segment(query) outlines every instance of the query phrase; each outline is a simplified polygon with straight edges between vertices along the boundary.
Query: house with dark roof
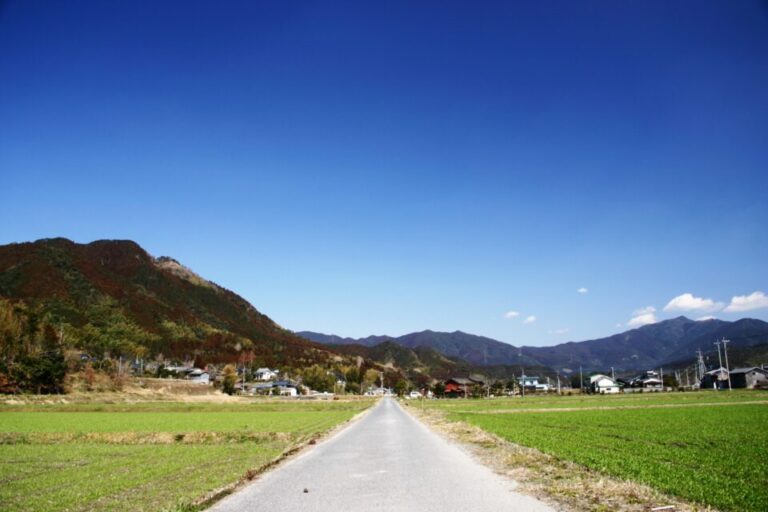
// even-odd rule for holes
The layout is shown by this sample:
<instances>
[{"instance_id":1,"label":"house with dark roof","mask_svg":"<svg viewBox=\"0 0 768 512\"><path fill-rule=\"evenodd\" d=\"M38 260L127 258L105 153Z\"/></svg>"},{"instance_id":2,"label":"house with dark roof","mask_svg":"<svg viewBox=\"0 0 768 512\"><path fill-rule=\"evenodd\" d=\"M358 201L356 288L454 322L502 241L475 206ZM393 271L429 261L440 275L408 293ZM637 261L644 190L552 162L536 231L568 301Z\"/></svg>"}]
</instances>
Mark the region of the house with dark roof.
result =
<instances>
[{"instance_id":1,"label":"house with dark roof","mask_svg":"<svg viewBox=\"0 0 768 512\"><path fill-rule=\"evenodd\" d=\"M738 368L731 370L730 375L732 388L744 388L748 389L763 388L768 388L768 369L757 367L750 367L748 368Z\"/></svg>"},{"instance_id":2,"label":"house with dark roof","mask_svg":"<svg viewBox=\"0 0 768 512\"><path fill-rule=\"evenodd\" d=\"M455 377L447 380L445 383L445 395L449 397L465 397L471 394L471 389L475 382L468 378Z\"/></svg>"},{"instance_id":3,"label":"house with dark roof","mask_svg":"<svg viewBox=\"0 0 768 512\"><path fill-rule=\"evenodd\" d=\"M704 390L719 389L728 389L728 370L722 367L708 371L704 374L700 382L700 389Z\"/></svg>"},{"instance_id":4,"label":"house with dark roof","mask_svg":"<svg viewBox=\"0 0 768 512\"><path fill-rule=\"evenodd\" d=\"M651 370L649 370L642 373L640 376L636 377L630 381L632 388L641 388L645 391L663 391L663 386L662 381L658 372Z\"/></svg>"}]
</instances>

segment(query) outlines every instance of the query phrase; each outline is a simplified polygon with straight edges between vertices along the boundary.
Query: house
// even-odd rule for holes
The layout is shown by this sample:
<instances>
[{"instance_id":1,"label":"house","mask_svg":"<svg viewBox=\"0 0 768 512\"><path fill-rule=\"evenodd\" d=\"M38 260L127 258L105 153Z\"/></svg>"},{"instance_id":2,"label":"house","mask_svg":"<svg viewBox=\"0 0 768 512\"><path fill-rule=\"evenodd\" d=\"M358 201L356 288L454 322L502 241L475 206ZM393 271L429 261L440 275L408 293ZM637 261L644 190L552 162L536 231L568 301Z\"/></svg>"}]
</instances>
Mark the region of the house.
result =
<instances>
[{"instance_id":1,"label":"house","mask_svg":"<svg viewBox=\"0 0 768 512\"><path fill-rule=\"evenodd\" d=\"M209 373L201 369L197 368L193 368L187 375L188 380L205 385L210 384L210 378Z\"/></svg>"},{"instance_id":2,"label":"house","mask_svg":"<svg viewBox=\"0 0 768 512\"><path fill-rule=\"evenodd\" d=\"M268 395L272 393L273 383L255 383L250 385L246 390L247 393L253 395Z\"/></svg>"},{"instance_id":3,"label":"house","mask_svg":"<svg viewBox=\"0 0 768 512\"><path fill-rule=\"evenodd\" d=\"M630 383L632 388L641 388L645 391L662 391L663 388L662 381L658 372L650 370L631 380Z\"/></svg>"},{"instance_id":4,"label":"house","mask_svg":"<svg viewBox=\"0 0 768 512\"><path fill-rule=\"evenodd\" d=\"M768 387L768 369L757 367L752 367L748 368L738 368L731 370L730 375L732 388L742 388L751 389Z\"/></svg>"},{"instance_id":5,"label":"house","mask_svg":"<svg viewBox=\"0 0 768 512\"><path fill-rule=\"evenodd\" d=\"M487 383L487 379L485 376L478 374L472 374L467 378L473 383L481 386L485 386Z\"/></svg>"},{"instance_id":6,"label":"house","mask_svg":"<svg viewBox=\"0 0 768 512\"><path fill-rule=\"evenodd\" d=\"M390 389L382 387L377 387L371 386L365 393L366 396L389 396L392 394Z\"/></svg>"},{"instance_id":7,"label":"house","mask_svg":"<svg viewBox=\"0 0 768 512\"><path fill-rule=\"evenodd\" d=\"M268 368L258 368L254 374L254 379L261 381L268 381L277 378L279 371L277 370L272 370Z\"/></svg>"},{"instance_id":8,"label":"house","mask_svg":"<svg viewBox=\"0 0 768 512\"><path fill-rule=\"evenodd\" d=\"M297 384L290 380L281 380L273 383L273 390L277 388L277 393L281 396L297 396L298 394Z\"/></svg>"},{"instance_id":9,"label":"house","mask_svg":"<svg viewBox=\"0 0 768 512\"><path fill-rule=\"evenodd\" d=\"M700 389L704 390L711 389L728 389L728 370L723 367L719 367L719 368L711 370L705 373L700 382Z\"/></svg>"},{"instance_id":10,"label":"house","mask_svg":"<svg viewBox=\"0 0 768 512\"><path fill-rule=\"evenodd\" d=\"M445 383L445 395L449 397L465 397L471 394L471 387L476 383L472 380L467 378L461 378L457 377L449 379Z\"/></svg>"},{"instance_id":11,"label":"house","mask_svg":"<svg viewBox=\"0 0 768 512\"><path fill-rule=\"evenodd\" d=\"M590 376L590 390L592 393L603 394L614 394L619 393L620 389L619 383L615 379L603 374L598 374Z\"/></svg>"},{"instance_id":12,"label":"house","mask_svg":"<svg viewBox=\"0 0 768 512\"><path fill-rule=\"evenodd\" d=\"M529 376L523 375L522 380L523 385L526 390L533 391L542 391L547 392L550 388L549 383L539 382L541 381L540 377L536 376Z\"/></svg>"}]
</instances>

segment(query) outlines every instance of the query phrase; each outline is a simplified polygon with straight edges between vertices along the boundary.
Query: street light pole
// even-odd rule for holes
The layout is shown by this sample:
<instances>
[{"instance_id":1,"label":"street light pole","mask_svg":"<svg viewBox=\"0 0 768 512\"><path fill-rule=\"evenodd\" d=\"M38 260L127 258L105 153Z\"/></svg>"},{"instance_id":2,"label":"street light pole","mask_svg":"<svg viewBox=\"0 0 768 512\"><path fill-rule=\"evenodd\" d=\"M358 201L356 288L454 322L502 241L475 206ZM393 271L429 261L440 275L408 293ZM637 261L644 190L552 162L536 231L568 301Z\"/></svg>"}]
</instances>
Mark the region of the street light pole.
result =
<instances>
[{"instance_id":1,"label":"street light pole","mask_svg":"<svg viewBox=\"0 0 768 512\"><path fill-rule=\"evenodd\" d=\"M724 355L725 355L726 371L727 371L728 381L729 391L732 391L732 388L730 375L730 371L727 354L727 345L730 341L730 340L723 338L722 340Z\"/></svg>"}]
</instances>

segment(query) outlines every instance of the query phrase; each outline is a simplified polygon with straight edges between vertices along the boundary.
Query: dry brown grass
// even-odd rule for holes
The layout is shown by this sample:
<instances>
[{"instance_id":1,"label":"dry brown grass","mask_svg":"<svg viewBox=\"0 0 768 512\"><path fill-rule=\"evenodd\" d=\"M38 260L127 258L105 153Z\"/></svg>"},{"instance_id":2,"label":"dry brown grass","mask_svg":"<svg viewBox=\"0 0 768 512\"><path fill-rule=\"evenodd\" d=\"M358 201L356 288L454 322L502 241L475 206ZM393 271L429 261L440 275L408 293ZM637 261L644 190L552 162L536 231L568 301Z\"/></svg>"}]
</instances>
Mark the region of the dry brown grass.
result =
<instances>
[{"instance_id":1,"label":"dry brown grass","mask_svg":"<svg viewBox=\"0 0 768 512\"><path fill-rule=\"evenodd\" d=\"M679 512L715 511L715 509L685 502L661 493L645 485L606 476L580 465L551 456L534 449L514 444L467 423L448 421L441 411L431 410L423 411L414 407L406 408L434 430L457 442L475 457L498 473L515 481L518 491L535 496L563 511L626 512L650 511L656 508L671 506L668 510Z\"/></svg>"},{"instance_id":2,"label":"dry brown grass","mask_svg":"<svg viewBox=\"0 0 768 512\"><path fill-rule=\"evenodd\" d=\"M280 432L222 432L210 431L177 433L171 432L57 432L53 433L43 432L22 433L18 432L0 432L0 445L17 444L53 444L76 443L115 444L140 445L153 444L214 444L237 443L260 443L271 442L292 443L296 442L301 438L290 433Z\"/></svg>"}]
</instances>

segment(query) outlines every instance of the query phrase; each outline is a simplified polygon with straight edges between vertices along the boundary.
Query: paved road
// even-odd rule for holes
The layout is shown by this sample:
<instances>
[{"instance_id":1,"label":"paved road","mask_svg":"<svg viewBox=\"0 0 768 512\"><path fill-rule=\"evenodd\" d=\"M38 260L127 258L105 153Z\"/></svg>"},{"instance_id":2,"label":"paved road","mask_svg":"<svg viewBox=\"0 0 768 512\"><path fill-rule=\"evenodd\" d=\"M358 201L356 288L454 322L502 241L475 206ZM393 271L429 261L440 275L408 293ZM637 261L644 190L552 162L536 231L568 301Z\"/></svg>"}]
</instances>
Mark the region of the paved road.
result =
<instances>
[{"instance_id":1,"label":"paved road","mask_svg":"<svg viewBox=\"0 0 768 512\"><path fill-rule=\"evenodd\" d=\"M211 508L210 512L249 511L290 512L393 511L501 511L548 512L554 510L535 499L513 492L511 483L475 461L461 449L438 436L408 414L393 399L385 398L367 415L338 434L278 468L236 493L227 497Z\"/></svg>"}]
</instances>

